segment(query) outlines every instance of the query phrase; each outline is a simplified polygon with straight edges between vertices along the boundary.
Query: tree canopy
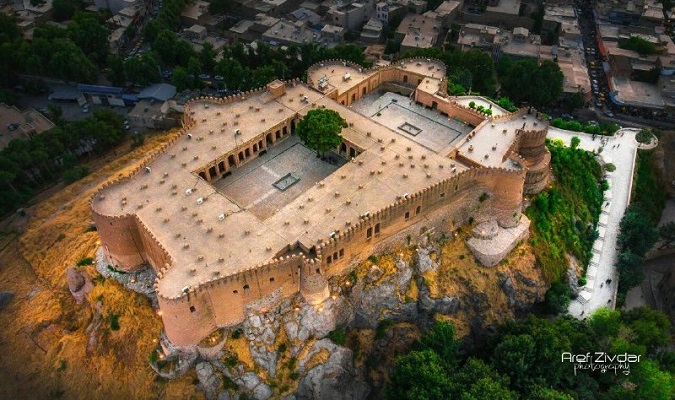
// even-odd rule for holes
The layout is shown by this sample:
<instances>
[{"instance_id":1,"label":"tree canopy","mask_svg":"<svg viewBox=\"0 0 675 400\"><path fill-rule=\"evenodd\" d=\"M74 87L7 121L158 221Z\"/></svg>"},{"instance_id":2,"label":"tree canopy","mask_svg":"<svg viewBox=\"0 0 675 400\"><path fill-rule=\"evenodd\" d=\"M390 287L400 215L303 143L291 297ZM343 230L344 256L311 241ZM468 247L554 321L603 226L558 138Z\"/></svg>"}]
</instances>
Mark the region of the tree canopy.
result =
<instances>
[{"instance_id":1,"label":"tree canopy","mask_svg":"<svg viewBox=\"0 0 675 400\"><path fill-rule=\"evenodd\" d=\"M552 320L531 316L521 321L510 321L502 324L477 354L469 353L465 359L457 357L457 364L444 362L439 352L455 352L454 330L433 328L422 335L421 344L430 340L434 346L414 346L412 351L396 359L387 393L389 399L462 399L466 400L501 399L540 399L553 400L590 399L671 399L675 393L675 378L670 370L674 353L666 348L669 339L670 323L663 313L644 308L639 308L626 312L600 309L583 322L566 315ZM610 355L626 353L640 355L640 362L630 364L630 375L586 369L574 370L574 364L560 361L563 352L578 354L605 352ZM451 337L437 338L444 332Z\"/></svg>"},{"instance_id":2,"label":"tree canopy","mask_svg":"<svg viewBox=\"0 0 675 400\"><path fill-rule=\"evenodd\" d=\"M503 94L518 102L528 102L536 107L545 107L553 105L560 97L563 91L563 81L564 77L558 65L554 61L546 60L539 64L537 60L531 59L526 59L515 61L504 55L498 62L496 66L501 88Z\"/></svg>"},{"instance_id":3,"label":"tree canopy","mask_svg":"<svg viewBox=\"0 0 675 400\"><path fill-rule=\"evenodd\" d=\"M299 138L311 149L315 150L319 154L335 148L341 144L342 140L340 133L342 129L348 126L347 122L342 118L338 112L328 109L314 109L309 111L303 119L298 124L296 130Z\"/></svg>"}]
</instances>

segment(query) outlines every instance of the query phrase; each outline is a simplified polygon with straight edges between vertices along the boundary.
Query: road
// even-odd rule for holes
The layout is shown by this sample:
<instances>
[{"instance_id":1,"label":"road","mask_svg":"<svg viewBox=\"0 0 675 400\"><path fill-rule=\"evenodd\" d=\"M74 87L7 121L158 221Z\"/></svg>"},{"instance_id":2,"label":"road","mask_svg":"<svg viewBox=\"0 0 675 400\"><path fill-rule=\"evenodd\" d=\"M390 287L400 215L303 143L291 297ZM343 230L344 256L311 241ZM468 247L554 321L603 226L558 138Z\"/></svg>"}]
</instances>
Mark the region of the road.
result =
<instances>
[{"instance_id":1,"label":"road","mask_svg":"<svg viewBox=\"0 0 675 400\"><path fill-rule=\"evenodd\" d=\"M615 266L617 254L617 238L619 230L619 224L629 203L633 174L638 143L634 138L639 129L625 128L617 132L614 137L607 137L597 136L594 141L591 135L578 132L572 132L550 127L548 137L552 139L561 139L569 146L572 137L578 137L581 141L579 147L589 151L597 151L601 146L601 137L607 140L600 155L605 163L613 163L616 167L615 171L606 173L609 188L605 193L605 199L598 225L599 237L593 245L593 254L586 273L587 284L581 290L579 297L571 302L568 312L575 317L584 318L599 308L604 307L614 308L616 300L616 290L618 282L618 277Z\"/></svg>"}]
</instances>

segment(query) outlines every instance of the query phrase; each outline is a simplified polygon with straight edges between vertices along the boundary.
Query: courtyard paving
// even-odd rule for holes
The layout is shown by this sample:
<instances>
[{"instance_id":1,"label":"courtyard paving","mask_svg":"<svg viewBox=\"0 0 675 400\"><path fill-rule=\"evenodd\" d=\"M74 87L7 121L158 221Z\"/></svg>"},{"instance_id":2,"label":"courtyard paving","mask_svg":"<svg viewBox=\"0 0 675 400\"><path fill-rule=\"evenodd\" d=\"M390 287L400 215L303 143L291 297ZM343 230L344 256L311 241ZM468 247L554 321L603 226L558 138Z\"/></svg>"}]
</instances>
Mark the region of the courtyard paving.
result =
<instances>
[{"instance_id":1,"label":"courtyard paving","mask_svg":"<svg viewBox=\"0 0 675 400\"><path fill-rule=\"evenodd\" d=\"M614 308L616 301L616 292L618 281L618 277L615 266L617 255L617 238L619 231L619 224L629 203L636 155L638 147L635 137L640 129L624 128L617 132L614 137L593 136L589 134L562 130L554 127L550 127L548 137L552 139L562 139L568 146L575 135L581 140L580 148L590 151L603 147L601 156L604 161L613 163L616 167L615 171L606 173L609 188L605 193L605 199L598 227L600 235L593 246L593 254L587 270L587 283L582 289L578 298L572 301L568 310L570 314L578 318L584 318L599 308L603 307ZM600 140L606 140L604 146ZM612 280L608 285L607 280Z\"/></svg>"},{"instance_id":2,"label":"courtyard paving","mask_svg":"<svg viewBox=\"0 0 675 400\"><path fill-rule=\"evenodd\" d=\"M270 148L269 152L234 170L232 175L212 183L216 189L243 208L248 210L261 220L265 220L277 211L306 191L317 182L323 179L338 169L339 165L331 164L316 157L316 152L304 146L296 136L292 136L277 145ZM300 179L283 191L275 187L274 184L288 174Z\"/></svg>"},{"instance_id":3,"label":"courtyard paving","mask_svg":"<svg viewBox=\"0 0 675 400\"><path fill-rule=\"evenodd\" d=\"M407 97L391 92L383 93L376 91L371 93L352 105L353 109L377 122L433 151L438 152L468 134L474 128L459 121L451 119L435 110L426 109L412 101ZM406 130L401 128L406 125L414 128Z\"/></svg>"}]
</instances>

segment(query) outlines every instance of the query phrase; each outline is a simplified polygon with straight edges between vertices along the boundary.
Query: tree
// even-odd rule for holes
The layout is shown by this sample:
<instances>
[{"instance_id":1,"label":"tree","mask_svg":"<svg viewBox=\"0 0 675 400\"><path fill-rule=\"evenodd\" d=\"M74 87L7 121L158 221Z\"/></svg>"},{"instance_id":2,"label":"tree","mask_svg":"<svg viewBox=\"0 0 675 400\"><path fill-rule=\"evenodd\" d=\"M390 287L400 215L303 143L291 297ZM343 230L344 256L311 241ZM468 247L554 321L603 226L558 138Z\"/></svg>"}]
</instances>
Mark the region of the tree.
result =
<instances>
[{"instance_id":1,"label":"tree","mask_svg":"<svg viewBox=\"0 0 675 400\"><path fill-rule=\"evenodd\" d=\"M340 133L342 129L348 126L347 122L336 111L328 109L314 109L309 111L301 121L297 125L297 133L299 138L311 149L317 151L318 156L327 151L335 148L341 144L342 140Z\"/></svg>"},{"instance_id":2,"label":"tree","mask_svg":"<svg viewBox=\"0 0 675 400\"><path fill-rule=\"evenodd\" d=\"M554 314L560 314L566 312L570 302L570 287L566 283L559 281L554 282L546 293L545 298L545 304L549 313Z\"/></svg>"},{"instance_id":3,"label":"tree","mask_svg":"<svg viewBox=\"0 0 675 400\"><path fill-rule=\"evenodd\" d=\"M107 59L105 73L106 77L111 83L114 86L124 86L125 82L124 67L124 62L121 56L112 54L107 57Z\"/></svg>"},{"instance_id":4,"label":"tree","mask_svg":"<svg viewBox=\"0 0 675 400\"><path fill-rule=\"evenodd\" d=\"M675 222L671 221L659 227L659 237L665 241L661 247L662 248L666 247L675 241Z\"/></svg>"},{"instance_id":5,"label":"tree","mask_svg":"<svg viewBox=\"0 0 675 400\"><path fill-rule=\"evenodd\" d=\"M388 389L388 398L394 400L416 400L420 399L433 400L442 400L450 398L453 388L451 380L449 379L447 371L443 367L443 363L436 353L430 350L414 351L397 359L391 377L391 383Z\"/></svg>"},{"instance_id":6,"label":"tree","mask_svg":"<svg viewBox=\"0 0 675 400\"><path fill-rule=\"evenodd\" d=\"M598 337L605 338L617 335L621 324L621 313L616 310L610 310L606 308L600 308L591 315L588 320L588 324Z\"/></svg>"},{"instance_id":7,"label":"tree","mask_svg":"<svg viewBox=\"0 0 675 400\"><path fill-rule=\"evenodd\" d=\"M147 53L139 57L134 57L130 58L124 62L124 69L127 80L136 84L143 86L152 83L161 81L159 70L159 65L156 59L152 54Z\"/></svg>"},{"instance_id":8,"label":"tree","mask_svg":"<svg viewBox=\"0 0 675 400\"><path fill-rule=\"evenodd\" d=\"M432 328L425 332L420 341L422 348L433 350L445 364L449 368L454 368L457 364L457 351L459 344L455 338L456 332L454 326L450 323L443 321L437 321Z\"/></svg>"},{"instance_id":9,"label":"tree","mask_svg":"<svg viewBox=\"0 0 675 400\"><path fill-rule=\"evenodd\" d=\"M190 78L187 72L184 68L180 67L176 67L173 72L172 80L171 81L172 85L176 86L176 90L179 92L191 88L194 80Z\"/></svg>"},{"instance_id":10,"label":"tree","mask_svg":"<svg viewBox=\"0 0 675 400\"><path fill-rule=\"evenodd\" d=\"M54 0L52 4L54 16L54 19L58 22L71 19L76 12L84 8L84 2L81 0Z\"/></svg>"},{"instance_id":11,"label":"tree","mask_svg":"<svg viewBox=\"0 0 675 400\"><path fill-rule=\"evenodd\" d=\"M626 211L620 223L620 232L618 236L619 245L623 248L629 250L638 256L642 257L651 249L658 239L658 231L652 225L649 216L645 214L635 206L631 204Z\"/></svg>"},{"instance_id":12,"label":"tree","mask_svg":"<svg viewBox=\"0 0 675 400\"><path fill-rule=\"evenodd\" d=\"M87 55L99 64L103 63L107 56L109 47L108 42L108 31L94 15L90 13L86 13L78 11L68 25L67 29L68 37Z\"/></svg>"},{"instance_id":13,"label":"tree","mask_svg":"<svg viewBox=\"0 0 675 400\"><path fill-rule=\"evenodd\" d=\"M512 386L520 390L523 390L535 382L536 384L534 366L538 349L531 335L524 334L515 336L509 335L505 336L497 346L494 351L492 363L497 370L507 375L511 380Z\"/></svg>"},{"instance_id":14,"label":"tree","mask_svg":"<svg viewBox=\"0 0 675 400\"><path fill-rule=\"evenodd\" d=\"M216 57L216 53L213 46L209 43L205 43L200 53L200 58L202 69L208 72L212 72L216 64L215 57Z\"/></svg>"}]
</instances>

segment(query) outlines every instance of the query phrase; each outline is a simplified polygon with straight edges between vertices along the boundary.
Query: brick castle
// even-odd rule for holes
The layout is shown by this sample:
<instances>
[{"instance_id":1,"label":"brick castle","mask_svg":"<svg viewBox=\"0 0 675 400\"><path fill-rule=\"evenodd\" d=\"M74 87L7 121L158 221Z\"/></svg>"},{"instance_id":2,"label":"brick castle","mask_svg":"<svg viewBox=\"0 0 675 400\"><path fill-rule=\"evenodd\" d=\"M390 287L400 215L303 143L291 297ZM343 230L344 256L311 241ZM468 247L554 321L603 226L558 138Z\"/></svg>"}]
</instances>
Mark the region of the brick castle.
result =
<instances>
[{"instance_id":1,"label":"brick castle","mask_svg":"<svg viewBox=\"0 0 675 400\"><path fill-rule=\"evenodd\" d=\"M109 264L122 271L133 271L150 264L157 276L156 289L161 315L168 338L178 345L194 345L216 329L242 323L246 306L301 293L308 302L318 305L330 295L327 278L342 273L371 254L385 251L409 235L415 238L433 228L438 232L455 229L470 219L489 228L489 234L477 235L477 240L488 240L488 246L469 246L482 264L495 265L526 233L529 222L521 213L524 193L537 193L547 184L550 156L545 146L548 123L535 110L521 109L512 114L481 97L451 97L446 94L445 67L442 62L428 59L407 59L385 67L366 69L338 60L327 60L308 69L307 83L274 81L265 88L225 98L198 98L185 105L182 132L151 156L129 177L109 181L92 197L91 210ZM273 153L295 139L295 124L312 108L334 108L350 125L342 131L343 142L335 151L344 164L314 181L304 177L287 191L276 184L293 178L293 168L271 167ZM363 101L380 93L399 93L375 112L364 112ZM492 110L492 117L467 106L471 100ZM489 243L502 232L513 237L496 246ZM247 202L237 197L232 187L247 195ZM268 182L255 176L273 177ZM489 255L480 248L491 248Z\"/></svg>"}]
</instances>

